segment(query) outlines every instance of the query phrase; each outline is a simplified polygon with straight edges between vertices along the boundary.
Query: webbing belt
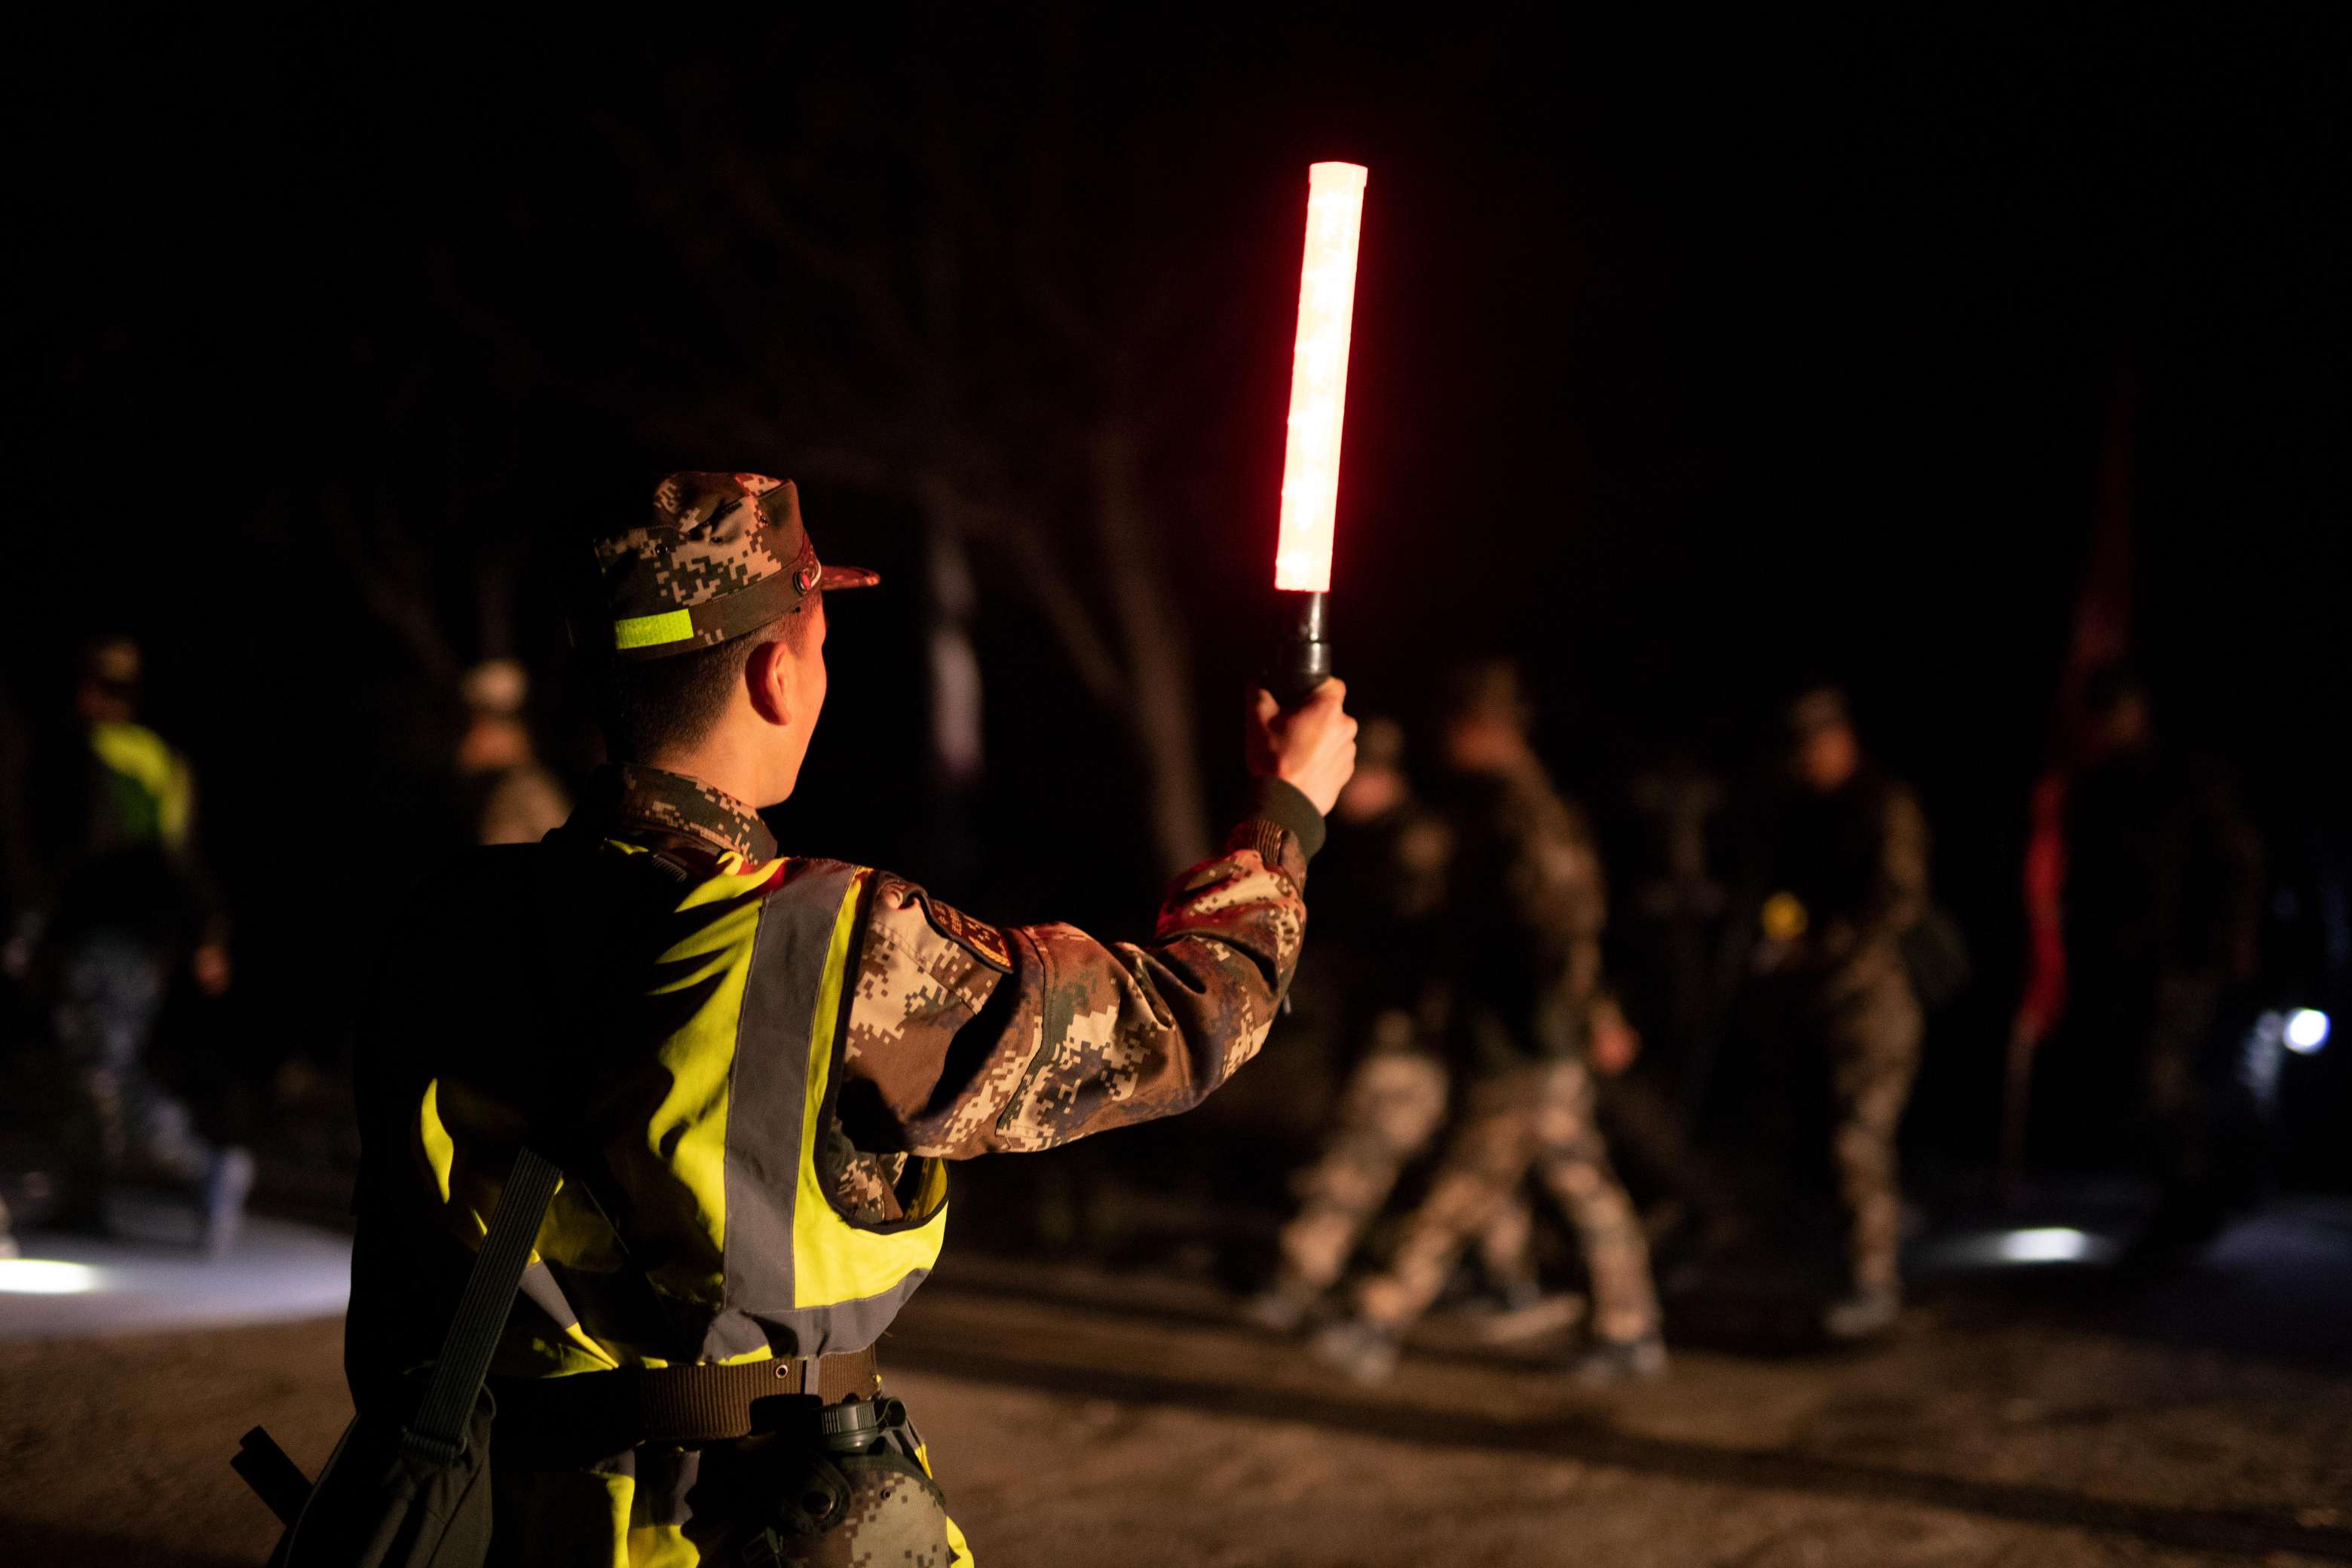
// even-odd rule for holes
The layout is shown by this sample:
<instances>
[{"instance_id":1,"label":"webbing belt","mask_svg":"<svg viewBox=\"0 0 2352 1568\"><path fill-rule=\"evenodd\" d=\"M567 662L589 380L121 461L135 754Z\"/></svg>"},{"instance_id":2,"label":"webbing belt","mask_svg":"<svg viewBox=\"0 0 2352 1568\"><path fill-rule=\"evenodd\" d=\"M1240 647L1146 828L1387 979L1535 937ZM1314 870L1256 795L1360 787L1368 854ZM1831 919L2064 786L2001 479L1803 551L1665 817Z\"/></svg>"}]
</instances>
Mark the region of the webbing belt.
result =
<instances>
[{"instance_id":1,"label":"webbing belt","mask_svg":"<svg viewBox=\"0 0 2352 1568\"><path fill-rule=\"evenodd\" d=\"M586 1446L598 1454L616 1453L646 1442L688 1443L740 1438L755 1431L754 1405L779 1396L814 1396L824 1406L879 1394L876 1352L869 1347L859 1352L813 1358L778 1357L761 1362L588 1373L556 1378L488 1378L498 1414L494 1430L500 1444ZM478 1397L535 1239L561 1179L561 1169L527 1148L519 1150L415 1415L403 1433L403 1443L445 1463L463 1450Z\"/></svg>"},{"instance_id":2,"label":"webbing belt","mask_svg":"<svg viewBox=\"0 0 2352 1568\"><path fill-rule=\"evenodd\" d=\"M502 1427L510 1417L541 1438L562 1435L604 1451L616 1451L643 1443L690 1443L726 1440L749 1436L762 1424L755 1418L754 1405L779 1396L813 1395L824 1405L878 1395L880 1384L875 1351L871 1349L815 1358L787 1357L727 1365L710 1364L588 1373L552 1378L492 1380Z\"/></svg>"}]
</instances>

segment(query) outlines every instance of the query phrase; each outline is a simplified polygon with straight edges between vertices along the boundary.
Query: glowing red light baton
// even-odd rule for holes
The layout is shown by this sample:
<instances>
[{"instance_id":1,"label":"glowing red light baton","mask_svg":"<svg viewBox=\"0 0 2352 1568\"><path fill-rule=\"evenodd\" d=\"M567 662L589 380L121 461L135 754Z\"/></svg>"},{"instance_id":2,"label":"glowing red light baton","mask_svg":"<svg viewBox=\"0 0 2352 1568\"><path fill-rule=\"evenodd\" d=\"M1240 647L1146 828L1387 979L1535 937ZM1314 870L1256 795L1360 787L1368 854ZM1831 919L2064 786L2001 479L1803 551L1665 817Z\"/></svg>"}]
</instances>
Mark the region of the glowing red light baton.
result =
<instances>
[{"instance_id":1,"label":"glowing red light baton","mask_svg":"<svg viewBox=\"0 0 2352 1568\"><path fill-rule=\"evenodd\" d=\"M1335 531L1336 498L1362 205L1369 173L1364 166L1341 162L1310 164L1307 212L1276 568L1276 588L1295 596L1291 634L1274 675L1276 694L1288 706L1303 699L1331 674L1326 605Z\"/></svg>"}]
</instances>

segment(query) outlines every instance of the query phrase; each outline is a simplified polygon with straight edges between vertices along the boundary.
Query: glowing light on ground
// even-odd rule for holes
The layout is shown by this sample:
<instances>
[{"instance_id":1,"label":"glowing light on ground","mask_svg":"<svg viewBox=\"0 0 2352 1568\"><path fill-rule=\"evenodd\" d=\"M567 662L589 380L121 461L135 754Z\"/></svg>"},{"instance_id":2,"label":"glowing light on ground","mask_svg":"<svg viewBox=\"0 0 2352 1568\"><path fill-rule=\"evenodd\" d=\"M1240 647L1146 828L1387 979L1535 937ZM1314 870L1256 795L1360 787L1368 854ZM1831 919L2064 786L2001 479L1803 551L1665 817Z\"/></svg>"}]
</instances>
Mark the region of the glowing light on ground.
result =
<instances>
[{"instance_id":1,"label":"glowing light on ground","mask_svg":"<svg viewBox=\"0 0 2352 1568\"><path fill-rule=\"evenodd\" d=\"M2332 1023L2328 1014L2314 1009L2304 1008L2291 1011L2285 1018L2283 1034L2284 1044L2291 1050L2306 1055L2315 1054L2325 1046L2332 1032Z\"/></svg>"},{"instance_id":2,"label":"glowing light on ground","mask_svg":"<svg viewBox=\"0 0 2352 1568\"><path fill-rule=\"evenodd\" d=\"M1276 584L1281 590L1321 593L1328 590L1336 516L1336 499L1362 205L1369 172L1361 165L1340 163L1312 163L1281 506Z\"/></svg>"},{"instance_id":3,"label":"glowing light on ground","mask_svg":"<svg viewBox=\"0 0 2352 1568\"><path fill-rule=\"evenodd\" d=\"M2101 1266L2112 1264L2121 1253L2118 1243L2102 1235L2068 1226L2034 1226L1978 1230L1948 1234L1927 1240L1919 1249L1916 1260L1925 1275L1948 1270L1971 1271L2073 1265Z\"/></svg>"},{"instance_id":4,"label":"glowing light on ground","mask_svg":"<svg viewBox=\"0 0 2352 1568\"><path fill-rule=\"evenodd\" d=\"M2022 1263L2085 1261L2094 1255L2095 1239L2083 1231L2063 1227L2042 1227L2010 1231L2000 1237L1998 1252L2004 1261Z\"/></svg>"},{"instance_id":5,"label":"glowing light on ground","mask_svg":"<svg viewBox=\"0 0 2352 1568\"><path fill-rule=\"evenodd\" d=\"M79 1294L98 1289L102 1280L99 1270L91 1266L66 1261L20 1258L0 1259L0 1292L47 1295Z\"/></svg>"}]
</instances>

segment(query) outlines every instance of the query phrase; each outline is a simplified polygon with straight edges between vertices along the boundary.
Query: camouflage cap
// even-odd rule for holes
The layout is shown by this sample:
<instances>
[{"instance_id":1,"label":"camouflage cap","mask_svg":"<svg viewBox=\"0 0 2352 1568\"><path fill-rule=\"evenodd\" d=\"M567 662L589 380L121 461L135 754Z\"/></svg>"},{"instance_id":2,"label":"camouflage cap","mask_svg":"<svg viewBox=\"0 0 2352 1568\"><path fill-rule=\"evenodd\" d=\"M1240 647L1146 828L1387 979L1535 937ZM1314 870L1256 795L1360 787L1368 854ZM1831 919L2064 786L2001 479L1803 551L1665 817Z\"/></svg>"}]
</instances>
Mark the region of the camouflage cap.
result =
<instances>
[{"instance_id":1,"label":"camouflage cap","mask_svg":"<svg viewBox=\"0 0 2352 1568\"><path fill-rule=\"evenodd\" d=\"M651 519L646 523L597 540L594 547L602 595L600 613L581 639L626 659L660 658L730 640L800 611L820 591L874 585L879 578L869 570L820 564L802 520L794 484L755 474L683 472L666 477L656 489Z\"/></svg>"}]
</instances>

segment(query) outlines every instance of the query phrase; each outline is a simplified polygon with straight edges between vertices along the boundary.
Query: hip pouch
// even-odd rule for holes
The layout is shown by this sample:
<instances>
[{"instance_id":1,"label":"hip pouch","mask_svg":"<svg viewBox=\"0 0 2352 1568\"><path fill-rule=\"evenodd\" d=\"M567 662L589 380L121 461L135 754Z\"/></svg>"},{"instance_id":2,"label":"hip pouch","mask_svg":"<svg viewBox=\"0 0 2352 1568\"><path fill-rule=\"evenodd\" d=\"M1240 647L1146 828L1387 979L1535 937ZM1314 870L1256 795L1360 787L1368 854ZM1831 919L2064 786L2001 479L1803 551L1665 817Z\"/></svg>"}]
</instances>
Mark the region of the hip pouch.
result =
<instances>
[{"instance_id":1,"label":"hip pouch","mask_svg":"<svg viewBox=\"0 0 2352 1568\"><path fill-rule=\"evenodd\" d=\"M931 1476L903 1403L887 1395L832 1405L793 1422L792 1428L746 1438L705 1454L697 1513L705 1503L735 1525L733 1541L703 1546L712 1560L746 1568L848 1568L854 1564L887 1563L919 1568L948 1568L953 1560L944 1496Z\"/></svg>"},{"instance_id":2,"label":"hip pouch","mask_svg":"<svg viewBox=\"0 0 2352 1568\"><path fill-rule=\"evenodd\" d=\"M248 1431L232 1465L288 1526L270 1559L271 1568L478 1568L488 1559L492 1519L488 1447L496 1404L484 1385L493 1352L517 1293L530 1249L561 1178L559 1168L526 1148L519 1152L436 1360L420 1377L422 1390L405 1423L374 1412L355 1416L314 1487L262 1428Z\"/></svg>"}]
</instances>

